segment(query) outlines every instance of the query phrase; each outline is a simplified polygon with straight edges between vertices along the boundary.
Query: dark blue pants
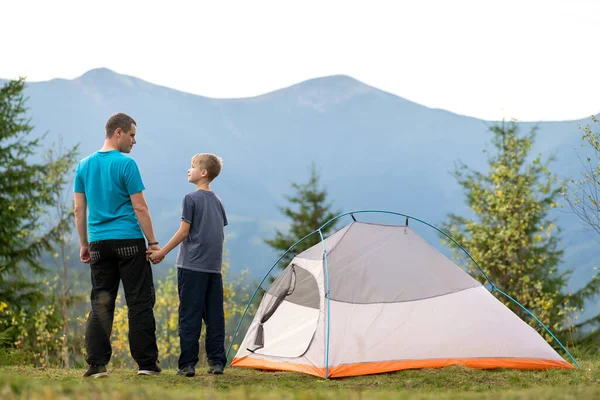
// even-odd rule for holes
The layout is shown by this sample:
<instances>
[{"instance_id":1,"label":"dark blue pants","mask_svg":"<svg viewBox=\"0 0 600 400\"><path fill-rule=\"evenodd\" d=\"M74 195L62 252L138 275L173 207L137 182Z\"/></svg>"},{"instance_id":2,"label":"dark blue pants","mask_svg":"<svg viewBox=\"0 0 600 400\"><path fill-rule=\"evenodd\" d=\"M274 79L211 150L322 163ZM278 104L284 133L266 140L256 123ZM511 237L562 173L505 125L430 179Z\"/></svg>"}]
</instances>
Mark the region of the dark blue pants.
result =
<instances>
[{"instance_id":1,"label":"dark blue pants","mask_svg":"<svg viewBox=\"0 0 600 400\"><path fill-rule=\"evenodd\" d=\"M178 363L180 369L188 365L195 366L199 360L199 340L201 333L202 319L206 326L205 348L209 365L220 363L226 365L226 354L224 346L225 331L222 274L201 272L178 268L179 320L179 331L181 354Z\"/></svg>"}]
</instances>

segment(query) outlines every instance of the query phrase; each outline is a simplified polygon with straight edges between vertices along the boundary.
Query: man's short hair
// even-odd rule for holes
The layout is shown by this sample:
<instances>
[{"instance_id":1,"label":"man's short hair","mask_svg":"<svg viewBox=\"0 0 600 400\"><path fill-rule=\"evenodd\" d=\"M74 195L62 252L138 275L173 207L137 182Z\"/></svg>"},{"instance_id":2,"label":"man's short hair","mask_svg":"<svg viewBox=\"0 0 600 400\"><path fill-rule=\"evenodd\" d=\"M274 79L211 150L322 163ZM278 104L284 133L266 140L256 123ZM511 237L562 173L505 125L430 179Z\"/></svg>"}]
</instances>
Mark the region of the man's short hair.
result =
<instances>
[{"instance_id":1,"label":"man's short hair","mask_svg":"<svg viewBox=\"0 0 600 400\"><path fill-rule=\"evenodd\" d=\"M126 133L130 131L132 124L137 126L136 122L133 118L128 115L124 113L118 113L111 116L106 123L105 127L106 133L106 138L111 138L117 128L121 128L122 131Z\"/></svg>"},{"instance_id":2,"label":"man's short hair","mask_svg":"<svg viewBox=\"0 0 600 400\"><path fill-rule=\"evenodd\" d=\"M205 153L200 153L202 154L197 154L192 157L192 166L195 168L206 169L208 173L208 177L210 181L214 180L220 173L222 168L222 158L219 157L213 154Z\"/></svg>"}]
</instances>

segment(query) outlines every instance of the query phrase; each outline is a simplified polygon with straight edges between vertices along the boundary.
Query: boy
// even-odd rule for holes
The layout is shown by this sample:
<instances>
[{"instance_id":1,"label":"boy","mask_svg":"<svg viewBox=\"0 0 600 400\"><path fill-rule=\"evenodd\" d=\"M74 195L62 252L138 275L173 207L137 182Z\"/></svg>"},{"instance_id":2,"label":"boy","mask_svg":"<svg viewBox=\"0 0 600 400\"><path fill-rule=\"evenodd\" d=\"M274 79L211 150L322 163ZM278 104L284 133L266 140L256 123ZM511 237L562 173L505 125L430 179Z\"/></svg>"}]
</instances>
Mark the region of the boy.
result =
<instances>
[{"instance_id":1,"label":"boy","mask_svg":"<svg viewBox=\"0 0 600 400\"><path fill-rule=\"evenodd\" d=\"M179 330L181 353L178 363L178 374L190 377L195 376L195 366L199 360L198 356L202 319L206 326L206 338L205 345L209 366L208 373L222 374L227 360L224 345L224 319L222 270L222 259L224 236L224 227L228 224L224 208L220 199L210 188L210 183L220 174L222 167L222 159L212 154L196 154L191 161L191 167L188 171L188 181L196 185L196 191L184 195L180 228L163 248L157 251L149 251L149 257L154 264L159 262L174 248L181 243L177 259L179 306Z\"/></svg>"}]
</instances>

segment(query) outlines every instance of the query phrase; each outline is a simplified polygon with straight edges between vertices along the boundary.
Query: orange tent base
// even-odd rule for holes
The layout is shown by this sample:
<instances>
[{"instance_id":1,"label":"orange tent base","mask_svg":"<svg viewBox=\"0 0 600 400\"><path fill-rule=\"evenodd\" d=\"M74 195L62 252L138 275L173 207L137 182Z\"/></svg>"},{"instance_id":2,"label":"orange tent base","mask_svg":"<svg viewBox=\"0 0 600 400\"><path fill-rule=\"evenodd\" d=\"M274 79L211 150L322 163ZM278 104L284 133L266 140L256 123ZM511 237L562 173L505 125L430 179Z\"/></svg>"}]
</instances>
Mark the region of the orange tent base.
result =
<instances>
[{"instance_id":1,"label":"orange tent base","mask_svg":"<svg viewBox=\"0 0 600 400\"><path fill-rule=\"evenodd\" d=\"M542 370L555 368L570 369L574 367L565 361L517 358L466 358L462 359L440 359L395 361L364 363L342 365L329 368L329 378L365 375L412 369L431 368L439 368L456 365L477 369L495 369L500 368L530 370ZM248 357L235 358L231 364L232 367L241 367L265 370L275 370L299 372L325 378L325 369L309 365L272 361Z\"/></svg>"}]
</instances>

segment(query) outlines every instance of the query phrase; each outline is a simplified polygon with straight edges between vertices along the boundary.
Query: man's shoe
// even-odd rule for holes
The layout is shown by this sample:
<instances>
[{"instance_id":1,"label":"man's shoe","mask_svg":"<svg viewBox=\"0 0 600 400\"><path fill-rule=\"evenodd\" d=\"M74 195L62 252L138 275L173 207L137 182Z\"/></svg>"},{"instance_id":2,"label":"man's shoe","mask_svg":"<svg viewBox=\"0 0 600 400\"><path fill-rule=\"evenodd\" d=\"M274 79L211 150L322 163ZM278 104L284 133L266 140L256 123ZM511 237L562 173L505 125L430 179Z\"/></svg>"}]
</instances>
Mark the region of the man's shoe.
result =
<instances>
[{"instance_id":1,"label":"man's shoe","mask_svg":"<svg viewBox=\"0 0 600 400\"><path fill-rule=\"evenodd\" d=\"M137 374L138 375L144 375L148 376L157 375L161 373L162 371L160 367L159 367L157 363L154 364L154 365L148 368L139 368Z\"/></svg>"},{"instance_id":2,"label":"man's shoe","mask_svg":"<svg viewBox=\"0 0 600 400\"><path fill-rule=\"evenodd\" d=\"M207 373L212 374L223 374L224 366L223 364L219 363L215 363L215 364L208 367Z\"/></svg>"},{"instance_id":3,"label":"man's shoe","mask_svg":"<svg viewBox=\"0 0 600 400\"><path fill-rule=\"evenodd\" d=\"M191 377L195 376L195 370L194 366L190 365L178 369L177 374L178 375L183 375L187 377Z\"/></svg>"},{"instance_id":4,"label":"man's shoe","mask_svg":"<svg viewBox=\"0 0 600 400\"><path fill-rule=\"evenodd\" d=\"M88 370L86 372L83 376L86 377L96 378L107 377L108 375L106 367L103 365L96 365L94 364L89 366Z\"/></svg>"}]
</instances>

